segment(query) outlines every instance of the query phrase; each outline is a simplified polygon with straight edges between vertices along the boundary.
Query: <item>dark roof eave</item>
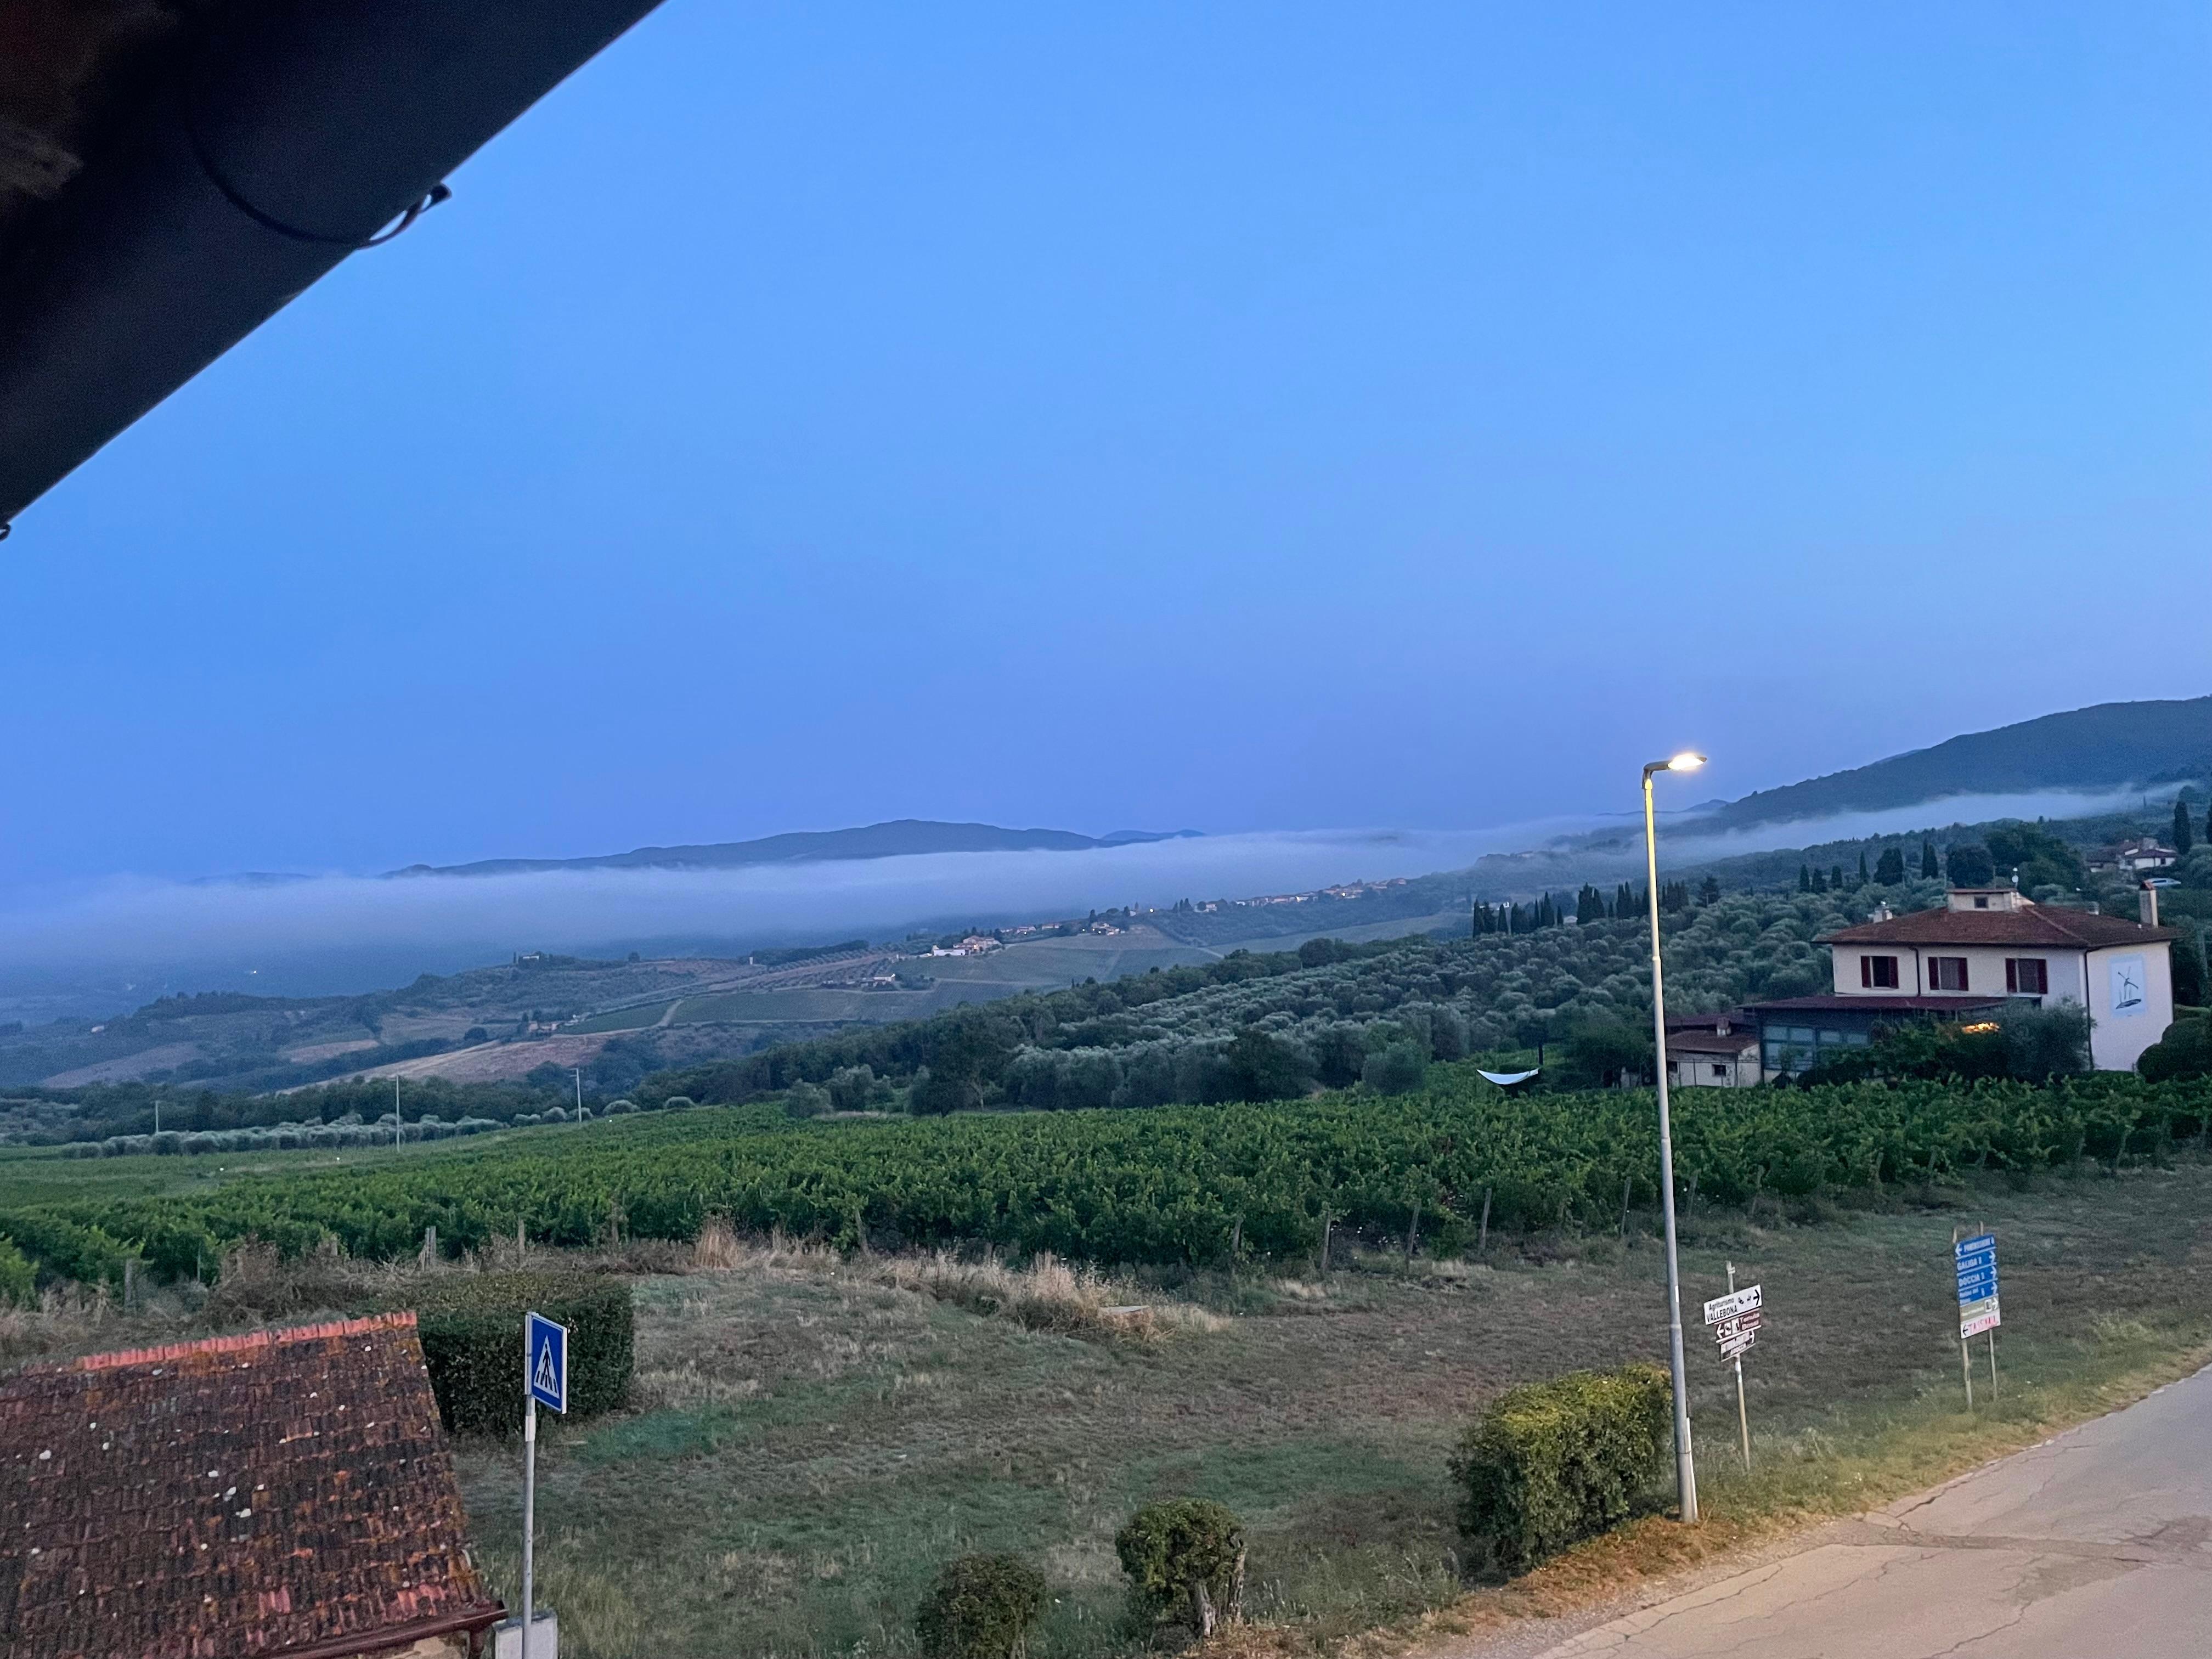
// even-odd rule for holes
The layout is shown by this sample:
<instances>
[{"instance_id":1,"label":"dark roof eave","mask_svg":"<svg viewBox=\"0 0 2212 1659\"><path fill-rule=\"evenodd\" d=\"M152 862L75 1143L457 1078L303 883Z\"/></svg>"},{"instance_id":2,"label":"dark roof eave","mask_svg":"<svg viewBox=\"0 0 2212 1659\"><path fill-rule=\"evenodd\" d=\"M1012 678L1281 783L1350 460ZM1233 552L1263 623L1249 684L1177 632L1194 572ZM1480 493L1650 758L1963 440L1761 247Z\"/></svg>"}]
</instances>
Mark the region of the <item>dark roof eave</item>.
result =
<instances>
[{"instance_id":1,"label":"dark roof eave","mask_svg":"<svg viewBox=\"0 0 2212 1659\"><path fill-rule=\"evenodd\" d=\"M489 1627L507 1615L506 1604L496 1601L402 1625L320 1639L310 1644L267 1650L266 1659L344 1659L390 1648L404 1648L419 1641L462 1632L473 1632Z\"/></svg>"},{"instance_id":2,"label":"dark roof eave","mask_svg":"<svg viewBox=\"0 0 2212 1659\"><path fill-rule=\"evenodd\" d=\"M1884 996L1829 994L1746 1004L1746 1012L1755 1016L1770 1012L1857 1012L1869 1013L1925 1012L1956 1012L2001 1006L2015 999L2011 994L1976 994Z\"/></svg>"},{"instance_id":3,"label":"dark roof eave","mask_svg":"<svg viewBox=\"0 0 2212 1659\"><path fill-rule=\"evenodd\" d=\"M0 239L0 526L16 516L102 447L431 192L483 144L657 4L659 0L388 0L380 4L199 6L212 20L204 34L165 57L151 85L53 198L10 217Z\"/></svg>"}]
</instances>

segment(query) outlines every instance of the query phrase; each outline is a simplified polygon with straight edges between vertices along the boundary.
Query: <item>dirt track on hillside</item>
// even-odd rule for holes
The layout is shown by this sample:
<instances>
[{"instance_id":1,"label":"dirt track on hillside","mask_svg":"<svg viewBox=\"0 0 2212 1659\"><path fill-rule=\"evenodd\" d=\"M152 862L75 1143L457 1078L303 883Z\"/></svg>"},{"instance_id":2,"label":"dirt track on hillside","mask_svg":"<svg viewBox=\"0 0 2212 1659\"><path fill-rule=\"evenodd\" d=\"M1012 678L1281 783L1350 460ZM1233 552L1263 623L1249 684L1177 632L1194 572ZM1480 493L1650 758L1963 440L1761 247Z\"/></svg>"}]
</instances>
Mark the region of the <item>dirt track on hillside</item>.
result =
<instances>
[{"instance_id":1,"label":"dirt track on hillside","mask_svg":"<svg viewBox=\"0 0 2212 1659\"><path fill-rule=\"evenodd\" d=\"M614 1034L553 1036L528 1042L482 1043L451 1052L391 1063L349 1074L350 1078L445 1079L455 1082L488 1082L520 1078L543 1064L573 1066L588 1064Z\"/></svg>"}]
</instances>

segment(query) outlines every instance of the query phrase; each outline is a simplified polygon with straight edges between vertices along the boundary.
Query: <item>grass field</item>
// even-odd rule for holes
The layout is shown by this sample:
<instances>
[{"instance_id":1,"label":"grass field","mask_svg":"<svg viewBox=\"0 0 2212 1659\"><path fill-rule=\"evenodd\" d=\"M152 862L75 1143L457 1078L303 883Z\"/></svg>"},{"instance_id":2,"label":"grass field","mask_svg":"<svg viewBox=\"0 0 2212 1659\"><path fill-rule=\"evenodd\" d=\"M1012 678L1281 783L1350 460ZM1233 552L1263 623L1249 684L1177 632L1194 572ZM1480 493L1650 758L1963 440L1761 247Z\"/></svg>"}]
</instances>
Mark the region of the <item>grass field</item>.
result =
<instances>
[{"instance_id":1,"label":"grass field","mask_svg":"<svg viewBox=\"0 0 2212 1659\"><path fill-rule=\"evenodd\" d=\"M1443 1457L1461 1425L1502 1387L1578 1366L1664 1356L1663 1270L1655 1240L1547 1237L1477 1262L1416 1263L1374 1254L1319 1279L1192 1276L1170 1288L1230 1316L1219 1329L1182 1332L1149 1346L1035 1332L882 1283L867 1260L798 1255L639 1280L639 1381L631 1413L552 1431L541 1448L539 1583L578 1656L906 1654L915 1598L939 1564L969 1548L1016 1549L1046 1569L1054 1598L1032 1651L1040 1659L1088 1659L1133 1648L1110 1535L1135 1504L1188 1492L1230 1503L1251 1528L1253 1611L1299 1647L1450 1605L1463 1594ZM1996 1181L1804 1225L1705 1211L1690 1224L1684 1261L1689 1304L1723 1288L1727 1261L1766 1288L1767 1332L1747 1364L1759 1474L1738 1472L1727 1372L1692 1332L1700 1468L1717 1537L1735 1516L1850 1506L1932 1479L2172 1365L2212 1335L2212 1167L2193 1158L2168 1169ZM2004 1395L1977 1419L1962 1411L1948 1264L1954 1224L1995 1228L2005 1270ZM514 1448L477 1442L459 1454L480 1558L503 1591L514 1592L520 1469Z\"/></svg>"}]
</instances>

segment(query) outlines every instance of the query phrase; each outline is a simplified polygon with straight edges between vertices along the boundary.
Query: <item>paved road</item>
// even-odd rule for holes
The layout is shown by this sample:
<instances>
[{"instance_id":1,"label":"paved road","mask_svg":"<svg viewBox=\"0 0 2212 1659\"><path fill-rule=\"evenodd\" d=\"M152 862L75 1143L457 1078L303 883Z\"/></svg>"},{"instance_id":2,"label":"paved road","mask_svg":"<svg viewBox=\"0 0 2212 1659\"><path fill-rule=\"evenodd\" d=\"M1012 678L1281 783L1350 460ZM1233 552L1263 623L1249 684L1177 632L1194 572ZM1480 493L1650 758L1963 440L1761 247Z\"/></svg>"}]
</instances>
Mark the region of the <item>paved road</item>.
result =
<instances>
[{"instance_id":1,"label":"paved road","mask_svg":"<svg viewBox=\"0 0 2212 1659\"><path fill-rule=\"evenodd\" d=\"M2118 1413L1920 1497L1817 1534L1812 1547L1540 1649L1545 1659L1715 1659L1723 1654L1778 1659L2203 1659L2212 1655L2212 1370Z\"/></svg>"}]
</instances>

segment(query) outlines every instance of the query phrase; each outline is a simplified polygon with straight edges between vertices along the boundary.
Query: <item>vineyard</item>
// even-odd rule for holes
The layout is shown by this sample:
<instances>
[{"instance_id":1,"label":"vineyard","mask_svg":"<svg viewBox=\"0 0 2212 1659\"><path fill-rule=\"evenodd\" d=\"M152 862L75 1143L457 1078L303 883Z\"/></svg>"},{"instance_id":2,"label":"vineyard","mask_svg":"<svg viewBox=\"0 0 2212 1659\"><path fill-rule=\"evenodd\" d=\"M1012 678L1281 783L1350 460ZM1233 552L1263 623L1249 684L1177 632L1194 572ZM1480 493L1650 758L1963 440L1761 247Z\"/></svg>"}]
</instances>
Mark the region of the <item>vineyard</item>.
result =
<instances>
[{"instance_id":1,"label":"vineyard","mask_svg":"<svg viewBox=\"0 0 2212 1659\"><path fill-rule=\"evenodd\" d=\"M1296 1103L968 1116L931 1121L763 1127L764 1114L703 1111L517 1142L374 1171L297 1174L187 1196L48 1203L0 1214L0 1231L52 1278L112 1278L124 1254L139 1254L164 1277L206 1271L230 1243L252 1235L296 1253L333 1237L356 1255L384 1259L415 1250L429 1226L447 1249L466 1249L524 1228L535 1241L572 1247L618 1236L685 1239L718 1213L741 1227L891 1246L973 1241L1109 1262L1213 1264L1310 1256L1324 1224L1396 1238L1414 1224L1430 1249L1463 1250L1485 1224L1498 1232L1617 1224L1623 1206L1656 1206L1656 1135L1650 1094L1626 1090L1511 1099L1454 1065L1435 1068L1425 1091L1390 1099L1344 1091ZM2039 1086L2006 1082L1680 1092L1675 1123L1683 1198L1692 1206L1954 1180L1972 1169L2027 1171L2165 1156L2203 1137L2212 1119L2212 1085L2097 1074Z\"/></svg>"}]
</instances>

